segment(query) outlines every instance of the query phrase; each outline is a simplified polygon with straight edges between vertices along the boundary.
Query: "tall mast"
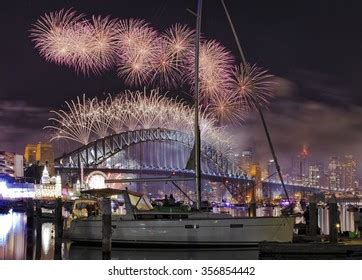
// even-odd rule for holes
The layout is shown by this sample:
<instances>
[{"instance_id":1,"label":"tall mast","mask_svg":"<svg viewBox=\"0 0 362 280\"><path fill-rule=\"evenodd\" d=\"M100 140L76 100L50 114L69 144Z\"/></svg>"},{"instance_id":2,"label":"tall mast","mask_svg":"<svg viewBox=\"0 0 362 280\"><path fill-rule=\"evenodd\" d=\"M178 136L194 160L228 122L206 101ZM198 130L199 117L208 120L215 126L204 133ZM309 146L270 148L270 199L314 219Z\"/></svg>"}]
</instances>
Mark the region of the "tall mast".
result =
<instances>
[{"instance_id":1,"label":"tall mast","mask_svg":"<svg viewBox=\"0 0 362 280\"><path fill-rule=\"evenodd\" d=\"M270 135L262 110L259 104L256 103L257 109L259 113L267 139L275 165L278 175L285 193L287 199L290 205L290 199L288 193L286 189L278 160L274 148ZM221 0L221 2L225 11L231 29L241 57L242 59L243 67L247 67L247 63L244 52L243 51L241 47L240 42L233 24L230 15L226 6L224 0Z\"/></svg>"},{"instance_id":2,"label":"tall mast","mask_svg":"<svg viewBox=\"0 0 362 280\"><path fill-rule=\"evenodd\" d=\"M196 24L195 61L195 89L194 100L195 102L194 107L195 111L194 122L194 126L195 144L194 142L195 150L195 180L196 194L197 198L196 201L197 205L197 209L200 210L201 208L201 161L200 157L201 153L201 144L199 122L199 59L200 39L201 27L202 5L202 0L197 0L197 15Z\"/></svg>"}]
</instances>

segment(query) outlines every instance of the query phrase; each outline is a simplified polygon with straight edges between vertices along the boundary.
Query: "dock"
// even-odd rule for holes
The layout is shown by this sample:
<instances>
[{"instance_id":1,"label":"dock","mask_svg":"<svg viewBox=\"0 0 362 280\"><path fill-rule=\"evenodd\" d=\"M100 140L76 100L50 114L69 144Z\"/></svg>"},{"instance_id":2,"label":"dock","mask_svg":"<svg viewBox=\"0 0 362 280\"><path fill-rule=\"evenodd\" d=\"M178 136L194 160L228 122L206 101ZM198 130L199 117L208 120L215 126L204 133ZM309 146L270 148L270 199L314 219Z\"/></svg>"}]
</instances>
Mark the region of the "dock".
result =
<instances>
[{"instance_id":1,"label":"dock","mask_svg":"<svg viewBox=\"0 0 362 280\"><path fill-rule=\"evenodd\" d=\"M270 243L266 242L259 245L259 259L264 260L296 260L294 259L303 260L316 260L320 259L324 260L329 259L351 259L362 260L362 239L358 239L356 240L350 240L342 241L338 243L320 242L298 243Z\"/></svg>"}]
</instances>

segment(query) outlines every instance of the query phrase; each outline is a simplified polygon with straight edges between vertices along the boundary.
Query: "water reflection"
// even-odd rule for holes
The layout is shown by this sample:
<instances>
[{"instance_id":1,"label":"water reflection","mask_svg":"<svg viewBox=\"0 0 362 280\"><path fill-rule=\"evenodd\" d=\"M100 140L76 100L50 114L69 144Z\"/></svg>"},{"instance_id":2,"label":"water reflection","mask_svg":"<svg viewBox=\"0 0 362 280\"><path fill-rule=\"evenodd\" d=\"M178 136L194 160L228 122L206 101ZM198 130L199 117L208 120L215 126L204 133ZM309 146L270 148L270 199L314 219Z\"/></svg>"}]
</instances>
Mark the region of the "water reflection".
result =
<instances>
[{"instance_id":1,"label":"water reflection","mask_svg":"<svg viewBox=\"0 0 362 280\"><path fill-rule=\"evenodd\" d=\"M51 223L44 223L42 224L42 228L41 235L42 233L41 243L41 247L42 251L41 255L41 259L52 259L54 255L54 225Z\"/></svg>"},{"instance_id":2,"label":"water reflection","mask_svg":"<svg viewBox=\"0 0 362 280\"><path fill-rule=\"evenodd\" d=\"M0 215L0 259L8 259L10 260L25 259L26 243L26 234L25 236L26 228L26 218L24 214L18 213L12 213L12 212L6 215Z\"/></svg>"},{"instance_id":3,"label":"water reflection","mask_svg":"<svg viewBox=\"0 0 362 280\"><path fill-rule=\"evenodd\" d=\"M214 260L220 259L224 260L229 259L243 260L250 259L258 259L259 253L258 248L205 248L191 249L193 248L180 249L136 248L128 247L126 248L112 248L112 259L121 260L141 260L139 259L156 260L170 259L179 260L196 260L205 259L209 260L216 259ZM72 244L69 250L69 259L78 260L102 259L102 251L100 247L86 246L82 245Z\"/></svg>"},{"instance_id":4,"label":"water reflection","mask_svg":"<svg viewBox=\"0 0 362 280\"><path fill-rule=\"evenodd\" d=\"M0 259L17 260L26 259L26 250L27 244L26 235L27 227L26 229L27 219L24 213L11 212L8 214L0 214ZM34 250L38 245L41 252L40 259L53 259L54 251L54 225L51 223L43 223L41 227L41 236L40 243L36 244L35 240L38 240L34 237L34 245L33 243Z\"/></svg>"},{"instance_id":5,"label":"water reflection","mask_svg":"<svg viewBox=\"0 0 362 280\"><path fill-rule=\"evenodd\" d=\"M112 251L112 258L117 259L258 259L258 251L255 247L246 249L240 248L199 249L154 249L134 248L130 247L126 248L118 248L114 247ZM11 212L8 214L0 214L0 259L4 259L13 260L26 258L26 251L27 243L26 234L27 230L26 227L27 219L24 213ZM36 230L34 236L34 258L46 260L54 258L54 225L51 223L43 223L41 226L41 236L36 237ZM81 246L76 244L71 246L70 243L62 243L62 254L64 259L101 259L102 256L100 248L88 246ZM350 212L345 204L339 207L341 232L355 230L354 217L354 212ZM329 216L327 207L318 209L318 222L322 234L329 235ZM278 207L264 207L257 209L257 216L279 216L281 209ZM234 216L247 216L247 208L231 208L227 211Z\"/></svg>"}]
</instances>

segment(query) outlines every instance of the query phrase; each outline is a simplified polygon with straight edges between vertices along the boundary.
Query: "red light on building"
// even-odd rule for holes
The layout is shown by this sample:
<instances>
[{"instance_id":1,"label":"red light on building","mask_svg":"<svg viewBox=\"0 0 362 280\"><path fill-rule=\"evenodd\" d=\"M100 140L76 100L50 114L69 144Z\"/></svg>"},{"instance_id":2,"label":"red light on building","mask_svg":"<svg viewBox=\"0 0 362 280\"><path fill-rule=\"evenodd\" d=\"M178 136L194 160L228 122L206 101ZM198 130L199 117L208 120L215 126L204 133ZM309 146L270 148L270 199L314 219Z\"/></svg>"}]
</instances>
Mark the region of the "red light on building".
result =
<instances>
[{"instance_id":1,"label":"red light on building","mask_svg":"<svg viewBox=\"0 0 362 280\"><path fill-rule=\"evenodd\" d=\"M300 157L305 158L308 156L309 156L310 153L308 147L305 145L304 144L300 153Z\"/></svg>"}]
</instances>

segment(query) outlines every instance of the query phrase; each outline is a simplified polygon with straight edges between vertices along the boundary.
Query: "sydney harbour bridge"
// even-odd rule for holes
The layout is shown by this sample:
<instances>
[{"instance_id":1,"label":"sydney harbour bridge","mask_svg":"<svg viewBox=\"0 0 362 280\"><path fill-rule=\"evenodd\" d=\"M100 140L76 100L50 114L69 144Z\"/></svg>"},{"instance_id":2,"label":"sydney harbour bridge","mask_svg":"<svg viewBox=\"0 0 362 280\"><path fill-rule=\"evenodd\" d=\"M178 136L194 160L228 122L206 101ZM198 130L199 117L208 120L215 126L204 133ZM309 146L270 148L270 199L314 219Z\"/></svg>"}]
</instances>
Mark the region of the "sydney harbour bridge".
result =
<instances>
[{"instance_id":1,"label":"sydney harbour bridge","mask_svg":"<svg viewBox=\"0 0 362 280\"><path fill-rule=\"evenodd\" d=\"M113 184L112 187L130 187L135 190L141 191L140 185L144 184L146 178L148 192L156 192L164 184L168 182L173 188L177 189L186 195L185 188L194 189L194 173L193 168L190 164L191 154L193 153L194 137L187 133L174 130L159 128L149 128L130 131L126 131L99 139L82 146L60 157L55 160L55 167L67 180L83 179L85 188L98 186L90 186L94 176L103 176L106 182L123 182L120 184ZM207 194L220 188L231 195L236 202L245 202L249 192L258 185L253 178L248 178L243 170L239 168L238 164L227 156L218 151L211 145L203 143L201 153L202 186ZM262 191L262 197L283 192L280 184L260 183L259 187ZM289 192L293 193L301 191L311 193L320 191L311 187L307 189L300 186L287 186Z\"/></svg>"}]
</instances>

